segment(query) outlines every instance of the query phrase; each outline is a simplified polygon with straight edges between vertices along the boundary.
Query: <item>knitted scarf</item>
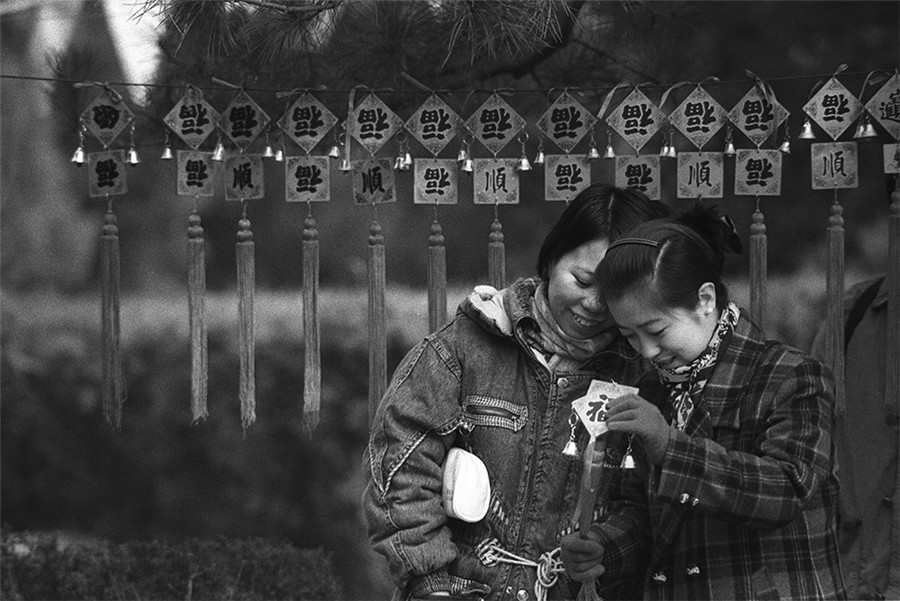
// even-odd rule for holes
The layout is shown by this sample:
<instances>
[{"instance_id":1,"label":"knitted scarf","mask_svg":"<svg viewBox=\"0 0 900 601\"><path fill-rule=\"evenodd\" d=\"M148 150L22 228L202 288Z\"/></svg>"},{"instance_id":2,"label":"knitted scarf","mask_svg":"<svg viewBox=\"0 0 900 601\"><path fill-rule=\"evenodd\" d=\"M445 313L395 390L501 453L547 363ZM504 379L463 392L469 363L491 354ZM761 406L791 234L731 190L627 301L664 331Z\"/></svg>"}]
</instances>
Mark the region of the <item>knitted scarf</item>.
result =
<instances>
[{"instance_id":1,"label":"knitted scarf","mask_svg":"<svg viewBox=\"0 0 900 601\"><path fill-rule=\"evenodd\" d=\"M526 335L530 344L544 354L551 369L577 368L596 353L608 346L616 336L615 328L606 329L593 337L584 339L575 338L565 333L558 324L550 309L546 282L541 282L535 292L532 307L532 315L537 322L538 328L533 331L529 331Z\"/></svg>"},{"instance_id":2,"label":"knitted scarf","mask_svg":"<svg viewBox=\"0 0 900 601\"><path fill-rule=\"evenodd\" d=\"M720 316L717 327L704 351L690 364L674 368L656 368L660 379L669 388L671 406L674 411L670 424L683 432L687 425L694 408L708 380L715 368L720 350L726 348L739 318L739 310L734 303L729 303Z\"/></svg>"}]
</instances>

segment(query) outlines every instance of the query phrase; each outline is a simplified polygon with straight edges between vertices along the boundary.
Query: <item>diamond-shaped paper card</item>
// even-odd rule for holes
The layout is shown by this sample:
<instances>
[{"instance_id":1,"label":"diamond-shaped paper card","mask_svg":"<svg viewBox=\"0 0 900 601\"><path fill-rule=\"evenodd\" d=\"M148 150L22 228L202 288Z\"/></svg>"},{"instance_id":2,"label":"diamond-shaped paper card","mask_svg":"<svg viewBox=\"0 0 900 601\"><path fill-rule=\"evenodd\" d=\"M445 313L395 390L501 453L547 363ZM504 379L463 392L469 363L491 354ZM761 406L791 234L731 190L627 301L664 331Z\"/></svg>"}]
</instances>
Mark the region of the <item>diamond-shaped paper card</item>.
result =
<instances>
[{"instance_id":1,"label":"diamond-shaped paper card","mask_svg":"<svg viewBox=\"0 0 900 601\"><path fill-rule=\"evenodd\" d=\"M727 121L727 113L719 103L704 89L698 85L669 116L669 121L698 148L702 148L706 142L716 134Z\"/></svg>"},{"instance_id":2,"label":"diamond-shaped paper card","mask_svg":"<svg viewBox=\"0 0 900 601\"><path fill-rule=\"evenodd\" d=\"M369 205L396 202L395 178L390 159L385 158L379 159L372 158L367 160L352 162L353 191L354 205Z\"/></svg>"},{"instance_id":3,"label":"diamond-shaped paper card","mask_svg":"<svg viewBox=\"0 0 900 601\"><path fill-rule=\"evenodd\" d=\"M106 151L88 154L89 176L89 196L94 197L102 197L123 194L127 192L127 185L125 151L121 150Z\"/></svg>"},{"instance_id":4,"label":"diamond-shaped paper card","mask_svg":"<svg viewBox=\"0 0 900 601\"><path fill-rule=\"evenodd\" d=\"M894 140L900 141L900 74L896 73L874 94L866 104L866 108L870 114L881 126L885 128Z\"/></svg>"},{"instance_id":5,"label":"diamond-shaped paper card","mask_svg":"<svg viewBox=\"0 0 900 601\"><path fill-rule=\"evenodd\" d=\"M330 167L329 156L291 156L285 158L285 200L289 202L324 202L330 200Z\"/></svg>"},{"instance_id":6,"label":"diamond-shaped paper card","mask_svg":"<svg viewBox=\"0 0 900 601\"><path fill-rule=\"evenodd\" d=\"M567 155L546 155L544 165L545 197L546 201L568 201L574 198L577 194L591 183L591 171L590 160L584 155Z\"/></svg>"},{"instance_id":7,"label":"diamond-shaped paper card","mask_svg":"<svg viewBox=\"0 0 900 601\"><path fill-rule=\"evenodd\" d=\"M519 178L516 169L518 161L514 159L475 159L473 177L473 204L519 204Z\"/></svg>"},{"instance_id":8,"label":"diamond-shaped paper card","mask_svg":"<svg viewBox=\"0 0 900 601\"><path fill-rule=\"evenodd\" d=\"M858 99L843 86L836 78L832 76L803 107L804 111L835 141L844 131L855 124L862 110L862 106Z\"/></svg>"},{"instance_id":9,"label":"diamond-shaped paper card","mask_svg":"<svg viewBox=\"0 0 900 601\"><path fill-rule=\"evenodd\" d=\"M277 123L278 127L303 150L309 155L312 150L336 124L337 119L333 113L312 94L304 92L288 107Z\"/></svg>"},{"instance_id":10,"label":"diamond-shaped paper card","mask_svg":"<svg viewBox=\"0 0 900 601\"><path fill-rule=\"evenodd\" d=\"M762 196L777 196L781 194L782 165L783 152L776 149L742 149L737 151L735 159L735 195Z\"/></svg>"},{"instance_id":11,"label":"diamond-shaped paper card","mask_svg":"<svg viewBox=\"0 0 900 601\"><path fill-rule=\"evenodd\" d=\"M241 90L224 111L219 121L219 126L223 131L242 151L247 149L266 127L271 119L250 96Z\"/></svg>"},{"instance_id":12,"label":"diamond-shaped paper card","mask_svg":"<svg viewBox=\"0 0 900 601\"><path fill-rule=\"evenodd\" d=\"M224 168L225 201L261 199L265 194L263 165L262 154L241 154L227 157Z\"/></svg>"},{"instance_id":13,"label":"diamond-shaped paper card","mask_svg":"<svg viewBox=\"0 0 900 601\"><path fill-rule=\"evenodd\" d=\"M732 109L729 114L729 118L736 128L749 138L753 144L759 147L773 134L789 115L789 113L782 104L775 99L764 94L755 84Z\"/></svg>"},{"instance_id":14,"label":"diamond-shaped paper card","mask_svg":"<svg viewBox=\"0 0 900 601\"><path fill-rule=\"evenodd\" d=\"M200 146L217 127L220 115L216 109L204 99L200 90L191 86L182 98L177 102L166 116L164 120L167 126L191 148L196 151Z\"/></svg>"},{"instance_id":15,"label":"diamond-shaped paper card","mask_svg":"<svg viewBox=\"0 0 900 601\"><path fill-rule=\"evenodd\" d=\"M406 122L405 127L435 158L457 134L461 120L459 116L449 105L433 93Z\"/></svg>"},{"instance_id":16,"label":"diamond-shaped paper card","mask_svg":"<svg viewBox=\"0 0 900 601\"><path fill-rule=\"evenodd\" d=\"M82 113L81 120L87 131L99 140L105 149L109 147L110 143L134 120L134 114L123 100L107 90L97 96Z\"/></svg>"},{"instance_id":17,"label":"diamond-shaped paper card","mask_svg":"<svg viewBox=\"0 0 900 601\"><path fill-rule=\"evenodd\" d=\"M477 140L495 156L525 127L525 120L507 103L495 92L469 118L466 122L467 128Z\"/></svg>"},{"instance_id":18,"label":"diamond-shaped paper card","mask_svg":"<svg viewBox=\"0 0 900 601\"><path fill-rule=\"evenodd\" d=\"M677 159L677 198L722 198L724 185L724 152L679 152Z\"/></svg>"},{"instance_id":19,"label":"diamond-shaped paper card","mask_svg":"<svg viewBox=\"0 0 900 601\"><path fill-rule=\"evenodd\" d=\"M178 195L197 197L209 197L214 195L214 182L215 164L212 160L212 152L178 150L177 155L177 191Z\"/></svg>"},{"instance_id":20,"label":"diamond-shaped paper card","mask_svg":"<svg viewBox=\"0 0 900 601\"><path fill-rule=\"evenodd\" d=\"M564 92L545 112L537 123L538 128L565 153L569 153L574 146L590 131L597 118L568 93Z\"/></svg>"},{"instance_id":21,"label":"diamond-shaped paper card","mask_svg":"<svg viewBox=\"0 0 900 601\"><path fill-rule=\"evenodd\" d=\"M396 134L403 124L402 120L379 98L375 95L370 93L362 102L353 109L352 114L348 119L350 134L373 155L392 137Z\"/></svg>"},{"instance_id":22,"label":"diamond-shaped paper card","mask_svg":"<svg viewBox=\"0 0 900 601\"><path fill-rule=\"evenodd\" d=\"M664 118L656 104L651 101L640 89L634 88L618 107L614 109L606 119L609 126L628 142L628 143L637 153L645 144L662 127Z\"/></svg>"},{"instance_id":23,"label":"diamond-shaped paper card","mask_svg":"<svg viewBox=\"0 0 900 601\"><path fill-rule=\"evenodd\" d=\"M810 145L812 189L858 188L857 142L849 141L848 142L814 143Z\"/></svg>"},{"instance_id":24,"label":"diamond-shaped paper card","mask_svg":"<svg viewBox=\"0 0 900 601\"><path fill-rule=\"evenodd\" d=\"M414 204L458 204L458 166L455 159L433 159L415 159L414 164Z\"/></svg>"},{"instance_id":25,"label":"diamond-shaped paper card","mask_svg":"<svg viewBox=\"0 0 900 601\"><path fill-rule=\"evenodd\" d=\"M633 387L621 385L611 382L593 380L586 394L572 402L572 407L585 427L590 437L594 438L607 432L606 415L609 401L617 398L626 394L638 394L638 389Z\"/></svg>"},{"instance_id":26,"label":"diamond-shaped paper card","mask_svg":"<svg viewBox=\"0 0 900 601\"><path fill-rule=\"evenodd\" d=\"M632 187L640 190L651 200L659 201L661 197L661 183L660 156L655 155L633 155L617 156L615 164L615 186L622 188Z\"/></svg>"},{"instance_id":27,"label":"diamond-shaped paper card","mask_svg":"<svg viewBox=\"0 0 900 601\"><path fill-rule=\"evenodd\" d=\"M895 144L885 144L883 147L883 153L884 173L888 174L892 173L896 174L900 174L900 143Z\"/></svg>"}]
</instances>

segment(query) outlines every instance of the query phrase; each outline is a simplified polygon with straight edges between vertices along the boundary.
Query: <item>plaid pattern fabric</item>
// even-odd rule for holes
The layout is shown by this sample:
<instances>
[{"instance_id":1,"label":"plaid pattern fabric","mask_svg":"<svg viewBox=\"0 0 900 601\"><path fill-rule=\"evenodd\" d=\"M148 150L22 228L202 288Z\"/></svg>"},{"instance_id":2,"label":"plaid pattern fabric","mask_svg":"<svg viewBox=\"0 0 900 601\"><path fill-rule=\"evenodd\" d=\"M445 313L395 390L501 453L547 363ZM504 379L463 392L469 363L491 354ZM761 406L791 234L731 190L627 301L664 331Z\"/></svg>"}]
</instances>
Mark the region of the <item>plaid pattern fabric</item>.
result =
<instances>
[{"instance_id":1,"label":"plaid pattern fabric","mask_svg":"<svg viewBox=\"0 0 900 601\"><path fill-rule=\"evenodd\" d=\"M683 433L672 428L663 465L641 470L645 487L639 494L625 482L616 487L617 505L600 529L608 550L606 579L635 577L643 580L644 599L845 599L836 539L837 480L835 475L832 436L833 410L833 378L822 364L780 343L767 340L744 312ZM641 395L662 407L669 401L666 389L657 381L642 385Z\"/></svg>"}]
</instances>

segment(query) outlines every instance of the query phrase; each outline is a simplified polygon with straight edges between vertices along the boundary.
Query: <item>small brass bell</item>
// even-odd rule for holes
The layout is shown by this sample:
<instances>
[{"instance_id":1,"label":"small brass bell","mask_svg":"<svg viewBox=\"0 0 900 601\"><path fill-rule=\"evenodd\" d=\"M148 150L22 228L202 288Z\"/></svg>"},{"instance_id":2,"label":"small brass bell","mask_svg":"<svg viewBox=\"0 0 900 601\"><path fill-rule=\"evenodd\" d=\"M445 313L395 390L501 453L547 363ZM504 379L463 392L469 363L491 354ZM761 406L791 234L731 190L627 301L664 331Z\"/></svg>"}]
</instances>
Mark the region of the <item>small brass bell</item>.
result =
<instances>
[{"instance_id":1,"label":"small brass bell","mask_svg":"<svg viewBox=\"0 0 900 601\"><path fill-rule=\"evenodd\" d=\"M339 166L339 170L343 172L348 172L352 171L352 165L350 161L351 160L349 160L345 158L341 162Z\"/></svg>"},{"instance_id":2,"label":"small brass bell","mask_svg":"<svg viewBox=\"0 0 900 601\"><path fill-rule=\"evenodd\" d=\"M810 120L807 118L804 123L801 131L798 137L799 139L814 140L815 137Z\"/></svg>"},{"instance_id":3,"label":"small brass bell","mask_svg":"<svg viewBox=\"0 0 900 601\"><path fill-rule=\"evenodd\" d=\"M225 159L225 150L224 145L220 140L215 147L212 157L212 161L221 162Z\"/></svg>"},{"instance_id":4,"label":"small brass bell","mask_svg":"<svg viewBox=\"0 0 900 601\"><path fill-rule=\"evenodd\" d=\"M587 156L588 159L599 159L601 156L597 148L593 145L591 145Z\"/></svg>"},{"instance_id":5,"label":"small brass bell","mask_svg":"<svg viewBox=\"0 0 900 601\"><path fill-rule=\"evenodd\" d=\"M564 447L562 454L569 457L575 457L578 455L578 451L577 446L574 440L569 440Z\"/></svg>"},{"instance_id":6,"label":"small brass bell","mask_svg":"<svg viewBox=\"0 0 900 601\"><path fill-rule=\"evenodd\" d=\"M161 160L172 160L174 157L170 144L166 144L162 153L160 157Z\"/></svg>"},{"instance_id":7,"label":"small brass bell","mask_svg":"<svg viewBox=\"0 0 900 601\"><path fill-rule=\"evenodd\" d=\"M132 165L136 165L141 162L140 158L134 146L131 146L128 151L126 160L127 164Z\"/></svg>"},{"instance_id":8,"label":"small brass bell","mask_svg":"<svg viewBox=\"0 0 900 601\"><path fill-rule=\"evenodd\" d=\"M659 151L659 156L663 158L667 158L668 156L669 151L669 147L668 143L665 143L661 148L660 153Z\"/></svg>"},{"instance_id":9,"label":"small brass bell","mask_svg":"<svg viewBox=\"0 0 900 601\"><path fill-rule=\"evenodd\" d=\"M75 163L79 167L84 164L85 160L85 152L83 146L79 145L71 158L71 162Z\"/></svg>"},{"instance_id":10,"label":"small brass bell","mask_svg":"<svg viewBox=\"0 0 900 601\"><path fill-rule=\"evenodd\" d=\"M779 149L782 153L786 154L790 154L790 145L789 140L790 139L786 138L785 139L779 147Z\"/></svg>"},{"instance_id":11,"label":"small brass bell","mask_svg":"<svg viewBox=\"0 0 900 601\"><path fill-rule=\"evenodd\" d=\"M336 144L332 145L328 152L328 156L332 158L339 158L340 156L340 147Z\"/></svg>"},{"instance_id":12,"label":"small brass bell","mask_svg":"<svg viewBox=\"0 0 900 601\"><path fill-rule=\"evenodd\" d=\"M668 149L667 155L667 158L677 158L677 153L676 148L674 145L670 145Z\"/></svg>"},{"instance_id":13,"label":"small brass bell","mask_svg":"<svg viewBox=\"0 0 900 601\"><path fill-rule=\"evenodd\" d=\"M465 172L473 172L474 168L474 164L472 158L466 158L462 163L461 170Z\"/></svg>"},{"instance_id":14,"label":"small brass bell","mask_svg":"<svg viewBox=\"0 0 900 601\"><path fill-rule=\"evenodd\" d=\"M521 172L522 171L529 171L533 169L530 162L524 155L518 160L517 170Z\"/></svg>"},{"instance_id":15,"label":"small brass bell","mask_svg":"<svg viewBox=\"0 0 900 601\"><path fill-rule=\"evenodd\" d=\"M611 144L608 144L605 151L604 158L610 159L615 157L616 156L613 148Z\"/></svg>"},{"instance_id":16,"label":"small brass bell","mask_svg":"<svg viewBox=\"0 0 900 601\"><path fill-rule=\"evenodd\" d=\"M545 160L545 155L542 149L539 148L534 160L533 163L541 165L544 164Z\"/></svg>"}]
</instances>

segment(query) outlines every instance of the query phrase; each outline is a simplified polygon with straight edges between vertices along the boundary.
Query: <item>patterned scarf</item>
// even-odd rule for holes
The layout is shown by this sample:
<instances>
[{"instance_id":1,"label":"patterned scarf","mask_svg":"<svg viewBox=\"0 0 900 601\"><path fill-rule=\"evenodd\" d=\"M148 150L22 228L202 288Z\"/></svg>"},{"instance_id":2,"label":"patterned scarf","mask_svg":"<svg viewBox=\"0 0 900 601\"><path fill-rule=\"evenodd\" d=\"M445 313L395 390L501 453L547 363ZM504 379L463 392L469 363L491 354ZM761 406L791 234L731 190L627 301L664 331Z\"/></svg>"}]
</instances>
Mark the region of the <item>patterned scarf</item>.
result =
<instances>
[{"instance_id":1,"label":"patterned scarf","mask_svg":"<svg viewBox=\"0 0 900 601\"><path fill-rule=\"evenodd\" d=\"M615 328L608 329L591 338L583 339L574 338L565 333L558 324L550 309L546 282L541 282L535 292L532 307L532 315L537 322L538 329L525 333L529 344L544 354L551 369L577 368L595 354L608 346L616 336Z\"/></svg>"},{"instance_id":2,"label":"patterned scarf","mask_svg":"<svg viewBox=\"0 0 900 601\"><path fill-rule=\"evenodd\" d=\"M727 347L739 318L739 310L734 303L729 303L720 316L717 327L704 351L688 365L672 368L656 368L661 380L666 384L670 392L670 404L675 411L670 424L682 432L687 425L696 403L715 367L718 359L719 350Z\"/></svg>"}]
</instances>

